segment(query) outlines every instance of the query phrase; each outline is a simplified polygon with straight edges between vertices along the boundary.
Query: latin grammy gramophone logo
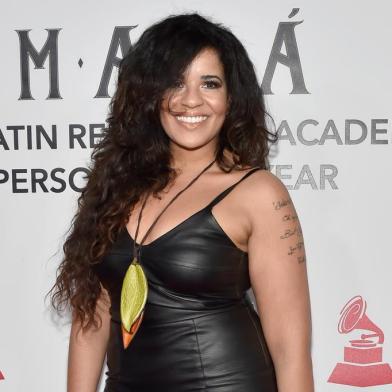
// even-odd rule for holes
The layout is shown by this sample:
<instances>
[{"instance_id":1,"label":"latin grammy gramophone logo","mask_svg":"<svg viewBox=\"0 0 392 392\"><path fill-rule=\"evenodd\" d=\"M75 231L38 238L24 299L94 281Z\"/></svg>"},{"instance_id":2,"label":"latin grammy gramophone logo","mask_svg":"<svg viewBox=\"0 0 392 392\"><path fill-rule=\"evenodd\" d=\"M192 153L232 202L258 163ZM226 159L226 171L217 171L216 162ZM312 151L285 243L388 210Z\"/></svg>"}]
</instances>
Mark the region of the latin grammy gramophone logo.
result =
<instances>
[{"instance_id":1,"label":"latin grammy gramophone logo","mask_svg":"<svg viewBox=\"0 0 392 392\"><path fill-rule=\"evenodd\" d=\"M364 330L371 333L361 333L360 339L349 340L349 344L345 345L344 350L344 362L338 362L329 377L328 382L360 387L392 384L392 370L389 364L384 362L382 357L383 351L384 335L383 331L368 318L366 314L366 303L361 296L355 296L347 302L340 313L341 315L338 326L338 331L344 335L355 330Z\"/></svg>"}]
</instances>

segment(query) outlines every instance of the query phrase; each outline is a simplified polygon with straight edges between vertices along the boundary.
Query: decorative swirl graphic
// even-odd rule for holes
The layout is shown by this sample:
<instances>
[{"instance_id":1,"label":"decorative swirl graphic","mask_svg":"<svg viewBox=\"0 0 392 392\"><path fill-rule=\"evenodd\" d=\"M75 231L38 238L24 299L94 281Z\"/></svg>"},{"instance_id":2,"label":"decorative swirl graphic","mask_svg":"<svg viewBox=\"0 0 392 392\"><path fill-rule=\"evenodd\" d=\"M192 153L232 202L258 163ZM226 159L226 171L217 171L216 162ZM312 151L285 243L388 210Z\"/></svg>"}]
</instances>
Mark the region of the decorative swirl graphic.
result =
<instances>
[{"instance_id":1,"label":"decorative swirl graphic","mask_svg":"<svg viewBox=\"0 0 392 392\"><path fill-rule=\"evenodd\" d=\"M343 308L340 313L341 315L338 326L338 331L341 333L347 333L353 330L359 319L361 319L365 313L366 309L366 303L361 296L355 296L347 302Z\"/></svg>"}]
</instances>

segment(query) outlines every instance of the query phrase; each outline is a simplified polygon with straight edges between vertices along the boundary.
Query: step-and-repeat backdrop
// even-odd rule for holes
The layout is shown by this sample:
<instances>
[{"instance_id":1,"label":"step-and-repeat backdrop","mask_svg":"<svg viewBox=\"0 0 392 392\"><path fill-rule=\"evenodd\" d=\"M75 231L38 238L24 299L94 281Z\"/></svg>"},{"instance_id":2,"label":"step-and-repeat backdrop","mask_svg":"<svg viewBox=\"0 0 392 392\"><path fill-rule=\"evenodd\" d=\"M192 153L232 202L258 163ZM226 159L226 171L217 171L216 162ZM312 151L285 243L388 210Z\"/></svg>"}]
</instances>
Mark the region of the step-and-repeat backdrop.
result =
<instances>
[{"instance_id":1,"label":"step-and-repeat backdrop","mask_svg":"<svg viewBox=\"0 0 392 392\"><path fill-rule=\"evenodd\" d=\"M280 136L279 146L271 152L272 171L287 185L301 220L305 239L312 310L313 338L312 350L316 392L365 391L392 391L391 239L392 143L391 111L392 93L392 6L389 1L367 2L333 0L328 2L300 1L155 1L147 0L143 2L114 0L110 2L44 1L7 2L2 5L0 29L1 58L0 67L0 220L0 391L15 392L65 391L70 320L56 316L44 296L53 284L56 269L61 259L61 246L75 210L90 154L105 123L110 97L114 91L118 61L146 27L169 14L196 11L230 27L247 48L265 92L266 102Z\"/></svg>"}]
</instances>

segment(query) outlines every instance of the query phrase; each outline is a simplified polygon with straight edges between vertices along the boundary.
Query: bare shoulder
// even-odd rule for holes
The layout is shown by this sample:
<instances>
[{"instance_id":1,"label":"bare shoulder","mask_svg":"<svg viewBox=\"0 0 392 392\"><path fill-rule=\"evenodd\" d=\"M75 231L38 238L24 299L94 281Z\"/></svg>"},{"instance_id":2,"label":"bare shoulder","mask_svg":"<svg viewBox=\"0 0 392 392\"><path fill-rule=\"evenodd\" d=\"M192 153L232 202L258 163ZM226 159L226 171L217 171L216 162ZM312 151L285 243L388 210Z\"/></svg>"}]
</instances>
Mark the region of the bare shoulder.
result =
<instances>
[{"instance_id":1,"label":"bare shoulder","mask_svg":"<svg viewBox=\"0 0 392 392\"><path fill-rule=\"evenodd\" d=\"M244 208L248 223L249 231L249 239L248 243L249 253L254 254L259 254L259 249L263 248L264 255L268 254L266 248L274 249L275 254L280 252L282 254L278 257L282 260L287 257L290 259L294 258L300 263L306 260L304 245L304 241L300 219L293 202L287 189L283 182L276 176L272 173L266 170L260 170L251 175L243 194ZM261 259L260 254L256 258Z\"/></svg>"},{"instance_id":2,"label":"bare shoulder","mask_svg":"<svg viewBox=\"0 0 392 392\"><path fill-rule=\"evenodd\" d=\"M262 208L279 208L280 205L286 201L291 200L287 189L283 182L274 174L267 170L263 169L264 170L259 170L251 174L247 180L247 183L243 190L242 196L247 203L245 203L251 210L255 207Z\"/></svg>"},{"instance_id":3,"label":"bare shoulder","mask_svg":"<svg viewBox=\"0 0 392 392\"><path fill-rule=\"evenodd\" d=\"M267 170L258 170L250 175L247 179L246 186L243 187L241 196L242 202L242 210L247 218L247 224L249 236L256 231L261 235L270 234L273 226L278 230L286 230L289 221L299 223L298 217L293 202L285 185L276 175Z\"/></svg>"}]
</instances>

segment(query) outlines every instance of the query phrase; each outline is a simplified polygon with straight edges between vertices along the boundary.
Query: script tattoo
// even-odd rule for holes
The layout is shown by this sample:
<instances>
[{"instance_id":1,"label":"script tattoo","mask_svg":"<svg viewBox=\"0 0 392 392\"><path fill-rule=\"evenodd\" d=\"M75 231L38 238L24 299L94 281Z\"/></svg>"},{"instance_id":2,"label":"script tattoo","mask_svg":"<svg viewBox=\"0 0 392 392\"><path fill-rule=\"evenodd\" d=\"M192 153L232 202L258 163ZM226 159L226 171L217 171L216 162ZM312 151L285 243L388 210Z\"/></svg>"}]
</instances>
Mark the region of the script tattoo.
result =
<instances>
[{"instance_id":1,"label":"script tattoo","mask_svg":"<svg viewBox=\"0 0 392 392\"><path fill-rule=\"evenodd\" d=\"M280 240L286 241L296 235L296 239L294 243L291 241L288 250L287 255L295 257L298 263L302 263L306 261L306 259L302 229L297 215L290 211L283 211L282 221L290 225L290 227L285 228L284 232L280 236ZM279 200L273 203L274 210L279 212L286 207L287 208L292 202L290 198L287 199Z\"/></svg>"},{"instance_id":2,"label":"script tattoo","mask_svg":"<svg viewBox=\"0 0 392 392\"><path fill-rule=\"evenodd\" d=\"M291 200L289 199L285 199L287 200L280 200L276 202L273 202L273 203L275 210L279 210L284 207L288 205L289 204L291 204Z\"/></svg>"},{"instance_id":3,"label":"script tattoo","mask_svg":"<svg viewBox=\"0 0 392 392\"><path fill-rule=\"evenodd\" d=\"M283 235L280 235L280 238L283 239L288 238L295 234L298 236L296 237L301 237L302 235L302 229L300 225L299 224L293 229L286 229Z\"/></svg>"},{"instance_id":4,"label":"script tattoo","mask_svg":"<svg viewBox=\"0 0 392 392\"><path fill-rule=\"evenodd\" d=\"M285 214L282 219L282 221L293 221L298 220L298 219L297 215L295 215Z\"/></svg>"},{"instance_id":5,"label":"script tattoo","mask_svg":"<svg viewBox=\"0 0 392 392\"><path fill-rule=\"evenodd\" d=\"M299 241L299 243L298 241L294 247L290 245L289 247L289 251L288 254L290 255L295 254L293 253L297 250L299 250L303 249L304 243L303 241Z\"/></svg>"}]
</instances>

